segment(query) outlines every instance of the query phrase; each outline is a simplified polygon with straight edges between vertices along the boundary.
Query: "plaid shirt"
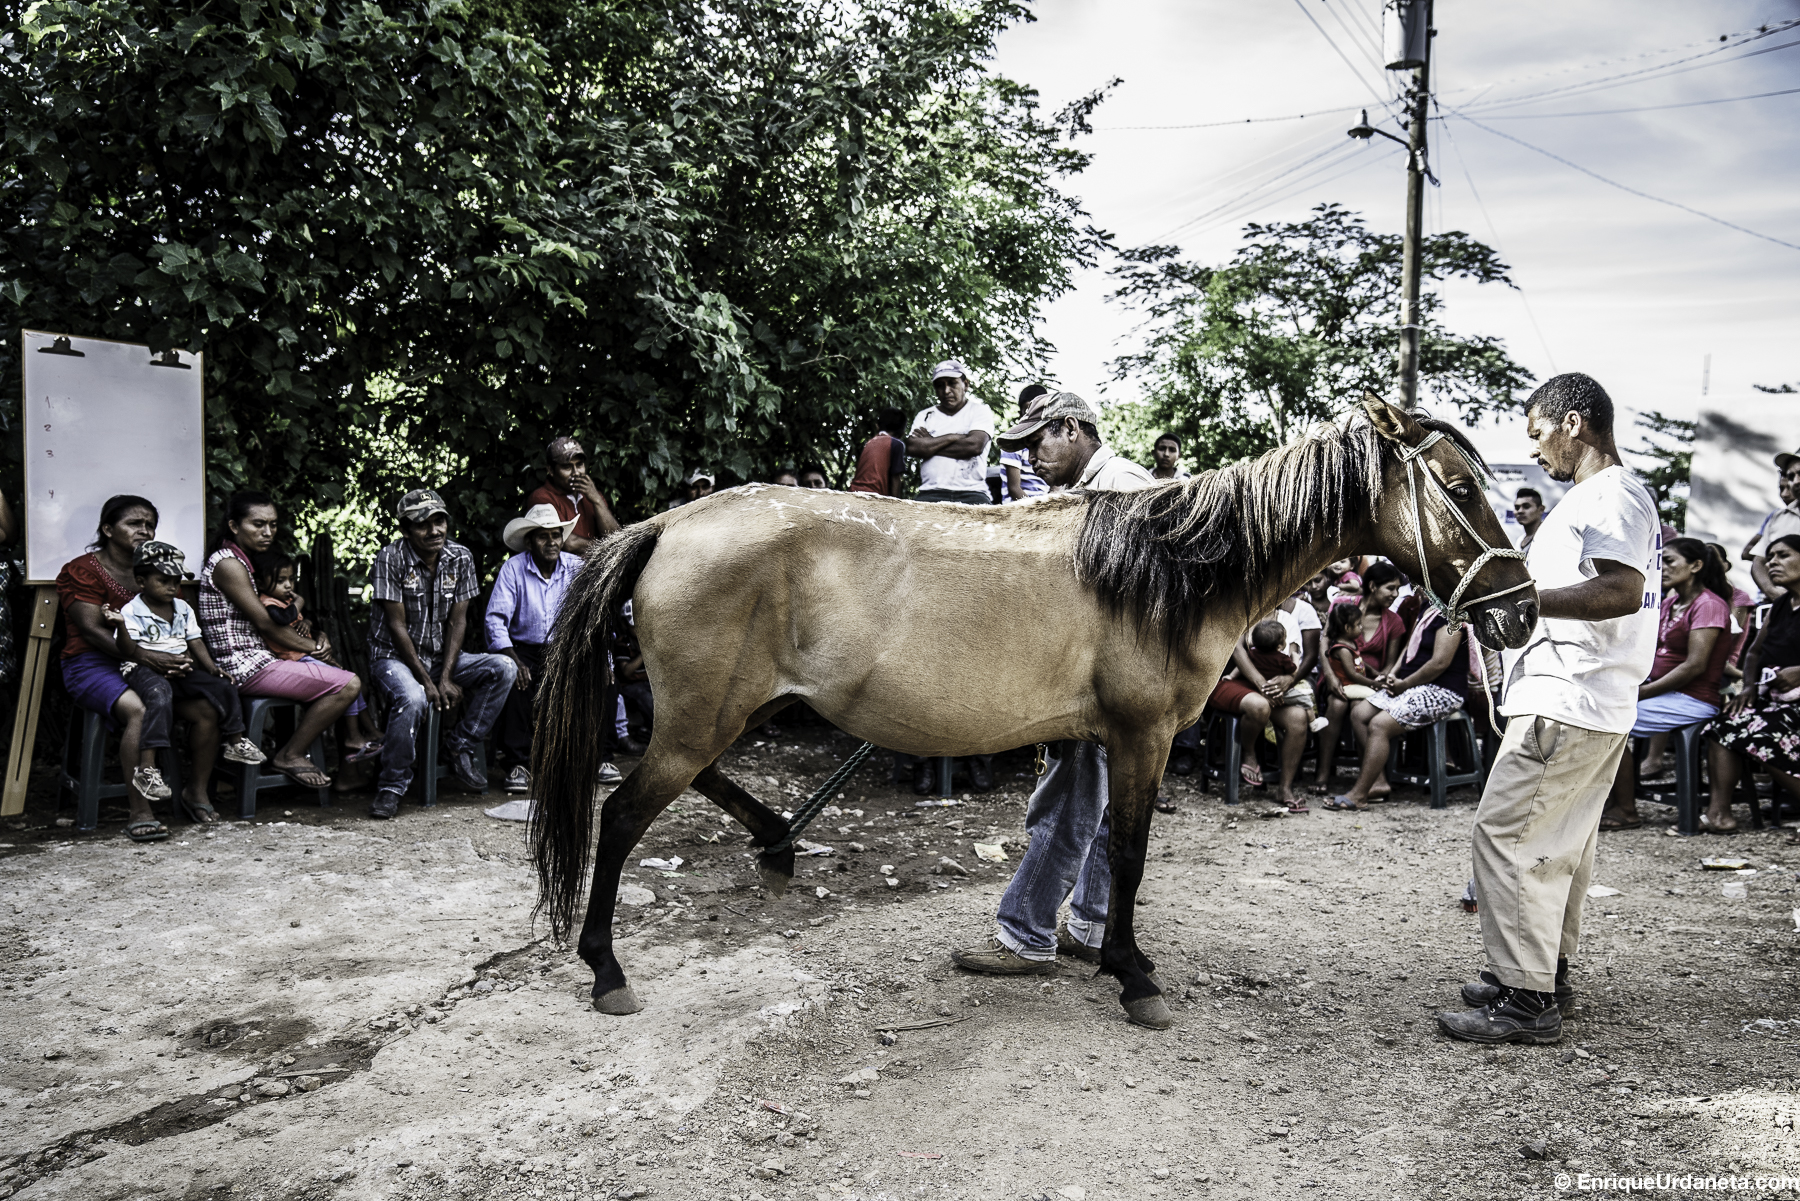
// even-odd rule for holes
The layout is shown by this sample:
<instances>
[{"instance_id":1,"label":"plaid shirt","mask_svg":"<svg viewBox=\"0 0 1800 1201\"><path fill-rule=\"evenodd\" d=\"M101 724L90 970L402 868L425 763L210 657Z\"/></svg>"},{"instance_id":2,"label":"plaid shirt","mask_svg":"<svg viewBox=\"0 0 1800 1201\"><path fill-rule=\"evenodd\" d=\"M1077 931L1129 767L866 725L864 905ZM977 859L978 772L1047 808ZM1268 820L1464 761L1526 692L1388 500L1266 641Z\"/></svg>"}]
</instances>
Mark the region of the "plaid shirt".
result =
<instances>
[{"instance_id":1,"label":"plaid shirt","mask_svg":"<svg viewBox=\"0 0 1800 1201\"><path fill-rule=\"evenodd\" d=\"M375 557L371 577L374 601L400 601L404 607L408 634L421 660L437 660L443 652L445 626L453 604L474 598L480 590L473 557L466 547L447 539L433 575L404 538L385 546ZM398 658L381 604L371 606L369 653L371 660Z\"/></svg>"},{"instance_id":2,"label":"plaid shirt","mask_svg":"<svg viewBox=\"0 0 1800 1201\"><path fill-rule=\"evenodd\" d=\"M199 612L201 629L211 655L223 674L237 684L243 684L274 661L254 623L233 604L214 584L215 569L224 559L235 558L242 563L249 578L254 581L254 573L246 554L233 543L228 542L209 557L200 575Z\"/></svg>"}]
</instances>

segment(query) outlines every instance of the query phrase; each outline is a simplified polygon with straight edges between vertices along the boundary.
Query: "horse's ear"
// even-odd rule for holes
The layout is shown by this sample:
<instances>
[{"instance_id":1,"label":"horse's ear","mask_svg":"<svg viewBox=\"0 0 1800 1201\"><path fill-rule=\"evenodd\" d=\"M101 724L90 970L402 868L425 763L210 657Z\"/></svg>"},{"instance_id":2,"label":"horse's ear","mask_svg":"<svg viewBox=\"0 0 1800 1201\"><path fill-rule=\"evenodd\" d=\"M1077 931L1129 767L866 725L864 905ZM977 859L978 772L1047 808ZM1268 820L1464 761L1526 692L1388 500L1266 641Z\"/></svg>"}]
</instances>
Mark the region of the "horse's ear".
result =
<instances>
[{"instance_id":1,"label":"horse's ear","mask_svg":"<svg viewBox=\"0 0 1800 1201\"><path fill-rule=\"evenodd\" d=\"M1363 406L1377 432L1385 439L1408 446L1415 446L1426 437L1426 430L1405 411L1396 406L1369 393L1364 393Z\"/></svg>"}]
</instances>

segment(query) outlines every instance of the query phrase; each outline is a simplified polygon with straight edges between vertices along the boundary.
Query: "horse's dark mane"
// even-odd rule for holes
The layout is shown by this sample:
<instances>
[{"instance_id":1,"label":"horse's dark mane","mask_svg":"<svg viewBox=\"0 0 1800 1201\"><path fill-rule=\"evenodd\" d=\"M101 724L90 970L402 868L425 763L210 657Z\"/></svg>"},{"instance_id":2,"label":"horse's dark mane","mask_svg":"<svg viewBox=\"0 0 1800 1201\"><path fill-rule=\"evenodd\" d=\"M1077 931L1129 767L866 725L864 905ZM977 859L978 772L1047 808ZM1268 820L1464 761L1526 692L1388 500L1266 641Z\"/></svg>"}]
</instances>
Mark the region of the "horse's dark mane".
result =
<instances>
[{"instance_id":1,"label":"horse's dark mane","mask_svg":"<svg viewBox=\"0 0 1800 1201\"><path fill-rule=\"evenodd\" d=\"M1077 578L1094 589L1112 614L1134 618L1142 630L1159 632L1171 655L1186 643L1206 605L1225 596L1237 598L1263 591L1321 538L1341 539L1350 525L1369 516L1381 486L1384 458L1392 446L1359 411L1340 424L1322 423L1300 438L1254 459L1203 473L1187 481L1137 491L1088 493L1085 521L1074 552ZM1412 418L1427 429L1442 432L1485 472L1485 463L1463 432L1437 419L1415 414Z\"/></svg>"}]
</instances>

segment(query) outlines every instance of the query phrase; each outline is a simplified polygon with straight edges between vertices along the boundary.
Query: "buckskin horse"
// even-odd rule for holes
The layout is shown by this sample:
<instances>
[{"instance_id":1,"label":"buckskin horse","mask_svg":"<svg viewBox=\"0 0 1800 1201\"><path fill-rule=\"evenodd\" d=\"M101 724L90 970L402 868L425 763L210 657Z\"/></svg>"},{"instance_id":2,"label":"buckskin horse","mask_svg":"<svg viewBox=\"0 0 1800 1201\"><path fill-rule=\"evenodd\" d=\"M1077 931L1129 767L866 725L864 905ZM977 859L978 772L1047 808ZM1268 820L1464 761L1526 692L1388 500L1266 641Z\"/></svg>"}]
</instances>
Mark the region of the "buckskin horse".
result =
<instances>
[{"instance_id":1,"label":"buckskin horse","mask_svg":"<svg viewBox=\"0 0 1800 1201\"><path fill-rule=\"evenodd\" d=\"M613 952L611 924L622 866L655 817L690 785L748 827L758 847L775 847L788 834L784 819L724 776L717 759L741 734L799 699L851 736L919 756L984 754L1061 738L1097 741L1108 749L1112 889L1100 967L1118 980L1128 1018L1161 1028L1170 1017L1134 935L1135 900L1144 871L1150 813L1174 733L1197 720L1241 633L1328 563L1355 552L1393 559L1454 622L1466 621L1488 647L1522 646L1538 617L1535 587L1483 495L1483 459L1454 426L1375 401L1258 458L1137 492L1069 492L1026 504L988 508L759 485L737 487L626 528L594 548L567 596L542 678L532 770L538 803L529 833L540 886L539 908L560 940L570 932L588 860L600 746L609 628L622 601L632 598L638 639L658 710L645 757L602 805L593 876L577 951L594 972L593 1007L618 1015L641 1009ZM779 896L793 873L793 849L758 858L763 882ZM997 694L986 682L1007 676L1033 685Z\"/></svg>"}]
</instances>

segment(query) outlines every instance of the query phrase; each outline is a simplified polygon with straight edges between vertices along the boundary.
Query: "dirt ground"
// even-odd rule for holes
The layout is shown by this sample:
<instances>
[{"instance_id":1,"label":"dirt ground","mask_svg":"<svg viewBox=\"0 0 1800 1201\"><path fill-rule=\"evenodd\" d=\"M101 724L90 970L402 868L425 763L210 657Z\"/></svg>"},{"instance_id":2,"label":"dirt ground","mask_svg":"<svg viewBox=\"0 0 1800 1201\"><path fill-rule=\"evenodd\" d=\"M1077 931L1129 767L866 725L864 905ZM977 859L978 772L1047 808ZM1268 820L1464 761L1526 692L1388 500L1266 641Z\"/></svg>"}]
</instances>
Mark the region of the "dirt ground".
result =
<instances>
[{"instance_id":1,"label":"dirt ground","mask_svg":"<svg viewBox=\"0 0 1800 1201\"><path fill-rule=\"evenodd\" d=\"M759 890L743 832L691 792L664 816L634 858L680 855L677 873L632 869L635 905L621 907L620 954L646 1009L625 1019L591 1011L586 968L533 929L523 827L482 816L500 797L458 797L375 824L357 798L323 810L278 797L256 822L178 830L167 844L133 846L116 819L86 837L57 826L46 798L0 833L0 1123L0 1197L83 1199L492 1198L835 1198L1552 1197L1587 1176L1656 1174L1797 1176L1796 848L1787 830L1679 840L1658 823L1604 838L1596 880L1621 894L1590 903L1576 1010L1561 1046L1486 1051L1442 1040L1430 1018L1480 966L1476 919L1460 909L1473 795L1433 812L1413 788L1369 812L1265 818L1255 793L1234 809L1171 776L1178 815L1157 817L1144 893L1145 947L1178 997L1176 1027L1160 1034L1126 1025L1112 981L1067 964L1050 977L984 980L952 968L948 948L982 940L1019 851L1030 757L1005 758L1001 790L945 808L921 808L870 762L808 835L833 853L804 859L785 899ZM765 799L802 797L852 749L843 736L803 729L767 746L746 739L727 759L728 773ZM1699 869L1702 854L1747 857L1758 874L1725 878ZM970 844L1003 838L1009 863L983 864ZM1746 900L1722 896L1723 879L1747 884Z\"/></svg>"}]
</instances>

